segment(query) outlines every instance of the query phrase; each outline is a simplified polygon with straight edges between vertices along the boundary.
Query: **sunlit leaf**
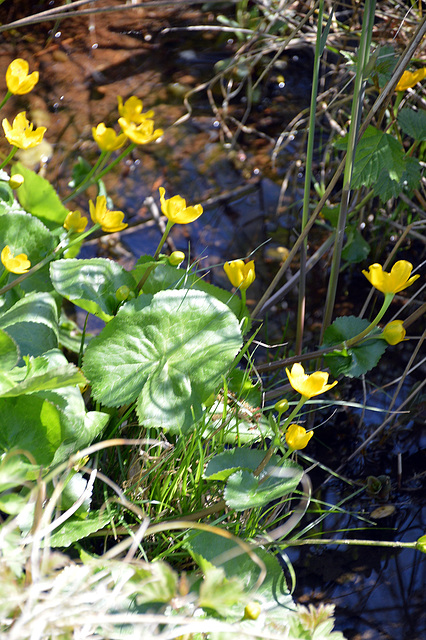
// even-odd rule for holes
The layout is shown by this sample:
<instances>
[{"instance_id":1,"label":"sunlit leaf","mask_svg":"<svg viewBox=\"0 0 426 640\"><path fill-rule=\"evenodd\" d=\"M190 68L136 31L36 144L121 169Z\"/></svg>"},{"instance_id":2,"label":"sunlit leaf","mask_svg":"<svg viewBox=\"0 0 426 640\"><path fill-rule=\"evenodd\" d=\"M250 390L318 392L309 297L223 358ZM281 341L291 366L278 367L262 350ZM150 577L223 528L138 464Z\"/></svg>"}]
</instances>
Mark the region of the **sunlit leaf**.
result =
<instances>
[{"instance_id":1,"label":"sunlit leaf","mask_svg":"<svg viewBox=\"0 0 426 640\"><path fill-rule=\"evenodd\" d=\"M203 292L189 290L160 292L152 296L142 296L126 305L89 344L85 353L83 371L91 383L94 397L107 406L120 406L137 400L137 410L140 421L146 426L161 427L178 430L187 429L202 416L202 404L216 388L228 370L242 343L241 335L237 319L227 306Z\"/></svg>"}]
</instances>

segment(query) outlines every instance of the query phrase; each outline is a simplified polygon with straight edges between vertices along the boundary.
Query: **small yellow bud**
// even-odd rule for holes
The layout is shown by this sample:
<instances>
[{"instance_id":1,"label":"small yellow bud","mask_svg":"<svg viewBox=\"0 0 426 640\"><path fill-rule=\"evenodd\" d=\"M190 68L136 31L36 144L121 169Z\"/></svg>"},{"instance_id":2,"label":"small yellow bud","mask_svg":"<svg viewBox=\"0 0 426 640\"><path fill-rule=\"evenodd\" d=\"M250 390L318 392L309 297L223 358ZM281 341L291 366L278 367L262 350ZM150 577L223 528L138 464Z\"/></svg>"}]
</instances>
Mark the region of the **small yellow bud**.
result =
<instances>
[{"instance_id":1,"label":"small yellow bud","mask_svg":"<svg viewBox=\"0 0 426 640\"><path fill-rule=\"evenodd\" d=\"M390 322L384 327L383 331L382 336L386 341L389 345L395 345L399 343L405 339L406 331L403 325L403 321L399 320L395 320Z\"/></svg>"},{"instance_id":2,"label":"small yellow bud","mask_svg":"<svg viewBox=\"0 0 426 640\"><path fill-rule=\"evenodd\" d=\"M13 189L18 189L24 182L24 178L21 174L17 173L10 178L9 182L9 186Z\"/></svg>"},{"instance_id":3,"label":"small yellow bud","mask_svg":"<svg viewBox=\"0 0 426 640\"><path fill-rule=\"evenodd\" d=\"M246 606L244 612L244 619L256 620L259 616L261 612L261 607L260 603L253 601L254 602L249 602Z\"/></svg>"},{"instance_id":4,"label":"small yellow bud","mask_svg":"<svg viewBox=\"0 0 426 640\"><path fill-rule=\"evenodd\" d=\"M174 251L168 258L170 265L174 266L178 266L182 263L185 258L185 254L181 251Z\"/></svg>"}]
</instances>

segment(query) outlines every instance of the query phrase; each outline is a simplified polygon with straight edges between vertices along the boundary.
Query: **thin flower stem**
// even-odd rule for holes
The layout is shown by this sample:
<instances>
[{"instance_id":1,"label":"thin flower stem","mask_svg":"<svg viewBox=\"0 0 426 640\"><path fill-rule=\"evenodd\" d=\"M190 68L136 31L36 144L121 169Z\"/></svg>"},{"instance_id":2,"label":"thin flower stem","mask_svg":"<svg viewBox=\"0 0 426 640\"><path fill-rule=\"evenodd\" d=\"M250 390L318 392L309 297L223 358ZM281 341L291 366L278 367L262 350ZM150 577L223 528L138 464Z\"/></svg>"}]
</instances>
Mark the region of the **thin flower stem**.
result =
<instances>
[{"instance_id":1,"label":"thin flower stem","mask_svg":"<svg viewBox=\"0 0 426 640\"><path fill-rule=\"evenodd\" d=\"M73 191L72 197L75 197L92 185L95 181L99 180L118 164L123 159L137 146L135 143L131 143L125 150L106 167L99 172L96 176L94 176L81 187L79 187L74 193ZM66 202L70 197L69 197L63 202Z\"/></svg>"},{"instance_id":2,"label":"thin flower stem","mask_svg":"<svg viewBox=\"0 0 426 640\"><path fill-rule=\"evenodd\" d=\"M0 168L1 169L2 169L8 164L15 154L18 149L18 147L14 146L13 147L9 154L3 162L1 163Z\"/></svg>"},{"instance_id":3,"label":"thin flower stem","mask_svg":"<svg viewBox=\"0 0 426 640\"><path fill-rule=\"evenodd\" d=\"M8 91L7 92L5 96L0 104L0 109L1 109L12 95L12 92Z\"/></svg>"},{"instance_id":4,"label":"thin flower stem","mask_svg":"<svg viewBox=\"0 0 426 640\"><path fill-rule=\"evenodd\" d=\"M165 242L174 223L168 220L165 230L161 239L158 245L155 253L152 260L156 261ZM148 266L137 286L137 291L140 291L147 280L149 276L156 267L156 264Z\"/></svg>"},{"instance_id":5,"label":"thin flower stem","mask_svg":"<svg viewBox=\"0 0 426 640\"><path fill-rule=\"evenodd\" d=\"M416 549L418 545L418 541L410 542L388 541L353 539L332 539L322 538L320 539L312 538L310 539L300 539L284 541L282 544L287 547L307 545L340 545L359 546L380 547L407 548ZM277 546L277 540L272 543Z\"/></svg>"},{"instance_id":6,"label":"thin flower stem","mask_svg":"<svg viewBox=\"0 0 426 640\"><path fill-rule=\"evenodd\" d=\"M273 441L267 451L264 457L256 469L253 473L254 476L257 477L261 474L266 467L278 447L278 445ZM308 398L302 395L298 403L291 413L286 419L283 424L280 428L281 432L284 433L289 424L298 413L302 407L306 402Z\"/></svg>"},{"instance_id":7,"label":"thin flower stem","mask_svg":"<svg viewBox=\"0 0 426 640\"><path fill-rule=\"evenodd\" d=\"M358 55L357 67L354 84L353 100L346 158L341 202L336 232L330 276L326 299L323 323L321 332L320 343L322 342L325 330L330 324L333 312L338 282L348 209L357 138L359 132L366 79L364 75L369 55L376 4L375 0L367 0L365 4L363 24Z\"/></svg>"},{"instance_id":8,"label":"thin flower stem","mask_svg":"<svg viewBox=\"0 0 426 640\"><path fill-rule=\"evenodd\" d=\"M360 342L362 340L375 328L382 318L392 302L394 296L393 292L388 294L385 294L385 296L382 307L374 320L361 333L346 341L345 342L346 348L349 348Z\"/></svg>"},{"instance_id":9,"label":"thin flower stem","mask_svg":"<svg viewBox=\"0 0 426 640\"><path fill-rule=\"evenodd\" d=\"M111 153L111 152L102 151L101 154L95 164L82 181L63 201L64 204L80 193L84 190L91 184L97 170L101 168L108 159Z\"/></svg>"},{"instance_id":10,"label":"thin flower stem","mask_svg":"<svg viewBox=\"0 0 426 640\"><path fill-rule=\"evenodd\" d=\"M313 73L311 97L308 136L306 156L305 173L304 192L301 229L303 231L307 223L309 210L312 176L312 167L314 146L315 132L316 106L317 100L320 65L320 61L323 47L322 42L323 36L322 27L324 7L324 0L320 0L318 11L317 32ZM306 301L306 267L308 239L306 235L301 248L300 261L300 276L298 285L299 289L298 304L298 311L296 327L296 334L295 353L300 354L302 350L302 346L304 325Z\"/></svg>"}]
</instances>

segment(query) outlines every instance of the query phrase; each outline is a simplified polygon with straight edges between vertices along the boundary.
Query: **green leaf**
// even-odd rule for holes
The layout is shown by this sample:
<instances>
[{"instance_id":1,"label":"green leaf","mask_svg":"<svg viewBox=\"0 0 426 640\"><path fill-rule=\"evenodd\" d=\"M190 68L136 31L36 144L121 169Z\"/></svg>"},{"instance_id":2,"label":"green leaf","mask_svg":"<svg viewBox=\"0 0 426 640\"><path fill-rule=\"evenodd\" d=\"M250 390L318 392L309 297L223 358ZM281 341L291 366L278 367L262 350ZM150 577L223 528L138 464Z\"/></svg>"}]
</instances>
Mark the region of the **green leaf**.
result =
<instances>
[{"instance_id":1,"label":"green leaf","mask_svg":"<svg viewBox=\"0 0 426 640\"><path fill-rule=\"evenodd\" d=\"M342 252L342 256L344 260L350 263L357 263L363 261L368 255L370 251L370 246L364 239L358 229L349 228L347 232L347 242Z\"/></svg>"},{"instance_id":2,"label":"green leaf","mask_svg":"<svg viewBox=\"0 0 426 640\"><path fill-rule=\"evenodd\" d=\"M417 141L426 141L426 113L423 108L417 111L409 107L404 107L399 113L397 119L398 123L403 131L412 138Z\"/></svg>"},{"instance_id":3,"label":"green leaf","mask_svg":"<svg viewBox=\"0 0 426 640\"><path fill-rule=\"evenodd\" d=\"M50 546L55 547L68 547L74 542L86 537L107 526L110 521L110 517L108 510L104 509L99 511L94 511L88 514L86 518L82 519L75 516L70 517L63 525L50 536L49 541Z\"/></svg>"},{"instance_id":4,"label":"green leaf","mask_svg":"<svg viewBox=\"0 0 426 640\"><path fill-rule=\"evenodd\" d=\"M199 595L199 606L208 610L213 610L223 617L232 613L232 609L235 605L240 604L242 608L247 598L244 593L244 588L241 580L234 576L228 580L225 575L225 571L221 568L212 567L207 570L200 588Z\"/></svg>"},{"instance_id":5,"label":"green leaf","mask_svg":"<svg viewBox=\"0 0 426 640\"><path fill-rule=\"evenodd\" d=\"M133 564L134 574L130 579L132 587L132 592L136 597L136 601L138 605L146 603L168 603L177 595L178 581L178 575L166 562L154 561L142 567Z\"/></svg>"},{"instance_id":6,"label":"green leaf","mask_svg":"<svg viewBox=\"0 0 426 640\"><path fill-rule=\"evenodd\" d=\"M2 205L6 205L5 209L13 205L14 201L14 195L9 183L4 180L0 179L0 208ZM0 209L0 213L2 213L1 207Z\"/></svg>"},{"instance_id":7,"label":"green leaf","mask_svg":"<svg viewBox=\"0 0 426 640\"><path fill-rule=\"evenodd\" d=\"M352 185L355 189L362 186L370 186L377 182L379 176L382 171L393 181L399 183L405 168L404 161L404 151L402 145L391 135L383 132L369 125L357 146L355 157L355 161Z\"/></svg>"},{"instance_id":8,"label":"green leaf","mask_svg":"<svg viewBox=\"0 0 426 640\"><path fill-rule=\"evenodd\" d=\"M96 258L94 259L71 259L59 260L51 264L50 275L55 290L70 301L107 322L114 316L120 304L115 295L118 288L125 285L134 290L136 284L134 278L117 263L108 259Z\"/></svg>"},{"instance_id":9,"label":"green leaf","mask_svg":"<svg viewBox=\"0 0 426 640\"><path fill-rule=\"evenodd\" d=\"M11 175L18 173L24 176L24 182L17 192L18 199L20 203L25 210L43 221L49 228L53 228L57 226L62 226L69 211L64 206L49 181L27 168L22 163L18 162L12 166Z\"/></svg>"},{"instance_id":10,"label":"green leaf","mask_svg":"<svg viewBox=\"0 0 426 640\"><path fill-rule=\"evenodd\" d=\"M53 251L55 244L54 238L48 228L37 218L27 213L14 211L4 215L0 215L0 252L7 244L14 255L25 253L33 266L42 260ZM48 264L45 267L25 279L20 285L23 290L28 292L39 291L48 291L52 289L48 274ZM17 278L15 274L9 274L9 282ZM0 275L4 270L3 264L0 263Z\"/></svg>"},{"instance_id":11,"label":"green leaf","mask_svg":"<svg viewBox=\"0 0 426 640\"><path fill-rule=\"evenodd\" d=\"M16 343L22 356L38 356L58 345L57 308L54 298L49 293L35 292L22 298L0 317L0 326Z\"/></svg>"},{"instance_id":12,"label":"green leaf","mask_svg":"<svg viewBox=\"0 0 426 640\"><path fill-rule=\"evenodd\" d=\"M29 393L46 390L52 390L67 386L74 386L86 383L86 379L80 370L74 364L66 362L53 368L48 358L52 354L47 353L46 357L30 358L26 368L22 368L25 372L25 378L18 382L12 387L2 393L2 397L14 397Z\"/></svg>"},{"instance_id":13,"label":"green leaf","mask_svg":"<svg viewBox=\"0 0 426 640\"><path fill-rule=\"evenodd\" d=\"M154 294L167 289L190 289L202 291L209 294L228 306L238 318L241 314L241 301L240 297L225 290L208 283L193 273L189 273L181 269L172 266L168 264L157 264L156 268L150 275L143 288L144 294ZM151 263L142 257L141 261L132 271L135 275L136 280L139 281L145 270ZM248 311L245 315L248 317Z\"/></svg>"},{"instance_id":14,"label":"green leaf","mask_svg":"<svg viewBox=\"0 0 426 640\"><path fill-rule=\"evenodd\" d=\"M275 556L264 549L258 547L253 549L252 557L233 539L209 532L189 533L186 539L185 545L199 564L201 558L214 566L223 568L228 579L238 575L248 593L253 589L259 577L260 567L252 558L257 557L265 565L266 571L265 579L254 594L256 598L260 598L266 605L265 610L277 602L282 606L291 606L293 602L288 590L283 570Z\"/></svg>"},{"instance_id":15,"label":"green leaf","mask_svg":"<svg viewBox=\"0 0 426 640\"><path fill-rule=\"evenodd\" d=\"M221 382L221 376L226 374L242 344L238 320L228 307L211 296L199 291L177 290L160 292L152 296L140 296L137 300L127 303L123 308L89 344L85 353L83 370L92 385L94 398L107 406L120 406L137 400L137 411L140 421L146 426L161 427L178 431L188 429L203 413L202 404Z\"/></svg>"},{"instance_id":16,"label":"green leaf","mask_svg":"<svg viewBox=\"0 0 426 640\"><path fill-rule=\"evenodd\" d=\"M236 447L228 451L225 451L213 457L208 463L204 473L204 478L211 480L225 480L238 469L244 469L253 471L257 468L264 458L267 453L263 450L246 448L244 447ZM278 464L280 460L277 456L272 456L269 466Z\"/></svg>"},{"instance_id":17,"label":"green leaf","mask_svg":"<svg viewBox=\"0 0 426 640\"><path fill-rule=\"evenodd\" d=\"M15 449L22 449L28 452L34 457L37 464L47 466L52 462L56 449L60 446L62 433L60 411L54 404L42 398L30 395L17 398L3 398L0 403L0 449L5 452Z\"/></svg>"},{"instance_id":18,"label":"green leaf","mask_svg":"<svg viewBox=\"0 0 426 640\"><path fill-rule=\"evenodd\" d=\"M358 377L375 367L388 346L383 339L370 338L365 341L355 346L348 349L346 355L336 353L324 354L332 374L336 377L343 374L349 377ZM352 316L338 317L327 329L324 334L323 346L332 346L346 341L356 336L368 327L370 323L366 319L362 319Z\"/></svg>"},{"instance_id":19,"label":"green leaf","mask_svg":"<svg viewBox=\"0 0 426 640\"><path fill-rule=\"evenodd\" d=\"M270 475L262 478L256 477L250 472L245 470L239 470L234 473L228 478L224 496L226 503L229 507L239 511L263 506L294 491L301 479L303 474L302 468L294 462L290 460L285 460L282 464L276 465L267 465L266 470Z\"/></svg>"},{"instance_id":20,"label":"green leaf","mask_svg":"<svg viewBox=\"0 0 426 640\"><path fill-rule=\"evenodd\" d=\"M0 370L5 371L9 371L15 367L19 359L19 350L14 340L4 331L0 329Z\"/></svg>"},{"instance_id":21,"label":"green leaf","mask_svg":"<svg viewBox=\"0 0 426 640\"><path fill-rule=\"evenodd\" d=\"M78 388L69 386L51 390L35 391L30 395L25 395L9 398L2 398L0 405L0 446L5 452L15 448L24 449L33 455L37 463L45 466L58 463L89 444L101 433L109 419L109 415L99 412L86 412L84 400ZM67 365L66 357L57 349L44 354L44 359L48 361L48 369L54 372ZM37 361L36 368L44 371L46 367Z\"/></svg>"}]
</instances>

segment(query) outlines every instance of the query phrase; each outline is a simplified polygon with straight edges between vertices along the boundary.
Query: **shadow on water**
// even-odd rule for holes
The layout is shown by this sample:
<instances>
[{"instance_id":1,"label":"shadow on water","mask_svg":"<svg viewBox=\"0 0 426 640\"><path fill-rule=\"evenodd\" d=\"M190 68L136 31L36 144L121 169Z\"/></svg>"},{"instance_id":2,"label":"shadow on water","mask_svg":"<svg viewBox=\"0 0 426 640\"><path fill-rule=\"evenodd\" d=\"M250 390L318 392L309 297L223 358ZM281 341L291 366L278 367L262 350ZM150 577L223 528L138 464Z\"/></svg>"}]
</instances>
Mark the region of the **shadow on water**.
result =
<instances>
[{"instance_id":1,"label":"shadow on water","mask_svg":"<svg viewBox=\"0 0 426 640\"><path fill-rule=\"evenodd\" d=\"M113 31L107 18L99 17L88 32L86 21L74 23L70 34L65 27L49 47L37 46L37 39L17 41L9 35L1 46L9 60L31 51L40 64L41 78L37 96L29 96L25 107L44 116L55 154L47 170L65 195L72 165L80 154L93 163L99 153L91 138L91 126L101 121L113 127L117 117L117 95L142 97L145 109L155 108L157 125L166 130L162 143L139 149L105 179L116 208L125 211L129 227L119 236L97 239L86 244L80 257L105 256L118 260L128 269L142 253L154 253L162 234L146 198L158 199L158 186L165 186L167 197L179 193L190 203L202 202L206 213L192 225L173 227L172 244L198 261L212 283L229 287L222 268L212 268L230 259L247 256L256 249L257 280L248 293L248 304L256 302L278 267L268 252L272 247L291 244L300 213L303 175L296 171L290 196L280 203L281 178L298 159L298 141L291 142L278 156L275 170L270 169L274 138L309 101L311 54L306 48L288 54L285 89L281 87L281 68L270 74L262 96L246 124L250 132L243 132L233 148L225 137L204 91L192 96L193 116L174 128L173 123L184 115L181 96L214 75L213 64L229 55L235 43L220 44L220 50L209 36L174 35L174 39L148 38L149 28L134 38L124 18L118 18ZM406 550L396 551L361 547L317 548L295 547L287 551L296 568L298 600L317 603L329 600L337 605L337 624L349 640L420 640L425 628L423 601L426 567L423 554ZM396 507L390 516L374 521L370 515L381 501L364 493L348 504L349 513L329 516L324 523L327 530L346 536L413 541L425 533L424 468L420 463L420 453L424 445L424 424L404 424L403 415L398 424L387 429L341 472L355 483L363 484L369 475L390 477L391 492L386 503ZM312 456L335 470L376 427L376 413L367 412L361 417L358 409L348 406L320 429ZM267 318L271 341L280 342L283 327L295 317L295 296L291 293L284 302L272 309ZM337 503L348 486L334 479L318 490L316 497L329 505ZM308 280L311 298L322 308L322 272L318 269ZM231 115L240 118L245 109L244 94L231 108ZM395 363L388 359L383 363L385 381L395 374ZM361 381L353 383L353 401L363 402ZM320 487L325 477L316 469L311 472L313 487ZM389 406L371 391L366 404ZM403 454L403 477L398 479L396 461L398 452ZM76 199L75 206L87 211L87 195ZM160 18L153 28L159 32L163 26ZM317 312L312 310L312 325Z\"/></svg>"}]
</instances>

